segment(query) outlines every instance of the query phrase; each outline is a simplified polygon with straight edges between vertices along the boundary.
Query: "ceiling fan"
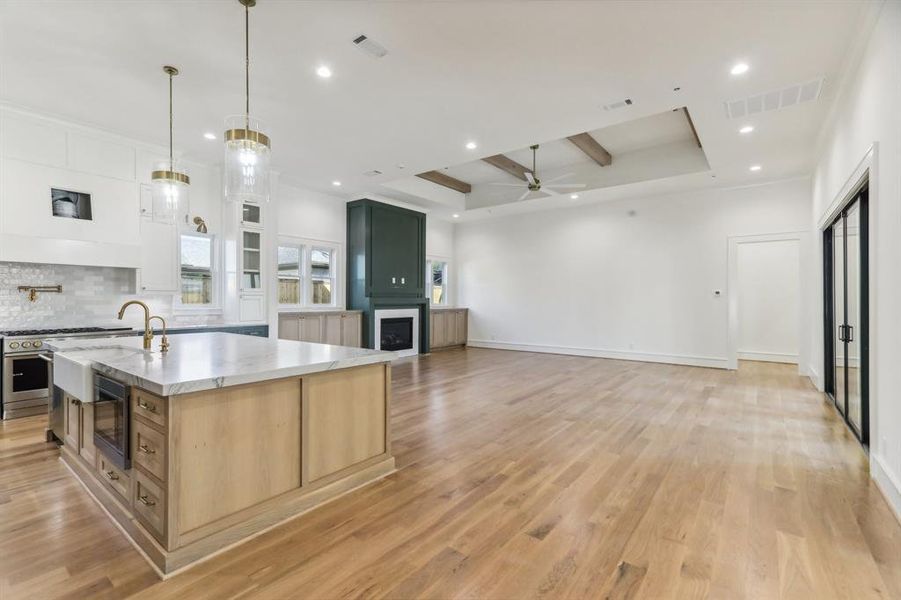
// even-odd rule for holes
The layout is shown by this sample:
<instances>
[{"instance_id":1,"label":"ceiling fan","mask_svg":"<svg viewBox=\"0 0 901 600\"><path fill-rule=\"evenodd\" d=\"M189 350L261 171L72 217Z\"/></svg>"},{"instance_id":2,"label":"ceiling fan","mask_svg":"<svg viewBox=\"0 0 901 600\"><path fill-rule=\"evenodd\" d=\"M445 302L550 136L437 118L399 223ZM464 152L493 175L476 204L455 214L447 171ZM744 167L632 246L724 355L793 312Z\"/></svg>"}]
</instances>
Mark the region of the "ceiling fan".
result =
<instances>
[{"instance_id":1,"label":"ceiling fan","mask_svg":"<svg viewBox=\"0 0 901 600\"><path fill-rule=\"evenodd\" d=\"M574 173L567 173L542 182L538 177L536 159L537 151L540 145L536 144L529 147L533 154L533 160L532 171L524 170L523 175L526 179L525 183L527 188L516 201L520 201L526 198L530 193L539 191L552 196L559 195L568 189L580 189L585 187L585 184L573 183L554 183L567 178L571 177ZM516 184L508 183L493 183L489 185L512 187L522 187L521 183Z\"/></svg>"}]
</instances>

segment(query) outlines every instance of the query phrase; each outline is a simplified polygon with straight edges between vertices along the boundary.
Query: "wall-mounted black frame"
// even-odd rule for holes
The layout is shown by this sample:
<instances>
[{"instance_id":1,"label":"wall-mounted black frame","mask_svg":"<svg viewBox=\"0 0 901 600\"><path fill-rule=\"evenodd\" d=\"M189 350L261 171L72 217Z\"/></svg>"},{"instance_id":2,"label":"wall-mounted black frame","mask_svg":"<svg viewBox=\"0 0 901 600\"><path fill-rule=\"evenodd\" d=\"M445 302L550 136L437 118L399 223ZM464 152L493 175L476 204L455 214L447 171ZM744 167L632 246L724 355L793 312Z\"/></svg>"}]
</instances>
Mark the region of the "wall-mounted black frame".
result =
<instances>
[{"instance_id":1,"label":"wall-mounted black frame","mask_svg":"<svg viewBox=\"0 0 901 600\"><path fill-rule=\"evenodd\" d=\"M865 447L869 445L869 282L868 187L865 181L845 204L836 217L823 231L824 363L824 388L849 428ZM860 429L856 427L849 415L849 402L848 349L849 339L842 340L842 347L836 347L835 332L839 326L848 327L848 251L847 214L856 204L859 209L859 306L860 328L859 336L860 352L859 366L861 402ZM836 228L840 228L839 240L844 246L841 253L843 264L842 291L843 298L841 315L836 314L835 297L835 271L834 256L836 237ZM842 378L844 406L838 406L835 371L836 353L843 353L845 374Z\"/></svg>"}]
</instances>

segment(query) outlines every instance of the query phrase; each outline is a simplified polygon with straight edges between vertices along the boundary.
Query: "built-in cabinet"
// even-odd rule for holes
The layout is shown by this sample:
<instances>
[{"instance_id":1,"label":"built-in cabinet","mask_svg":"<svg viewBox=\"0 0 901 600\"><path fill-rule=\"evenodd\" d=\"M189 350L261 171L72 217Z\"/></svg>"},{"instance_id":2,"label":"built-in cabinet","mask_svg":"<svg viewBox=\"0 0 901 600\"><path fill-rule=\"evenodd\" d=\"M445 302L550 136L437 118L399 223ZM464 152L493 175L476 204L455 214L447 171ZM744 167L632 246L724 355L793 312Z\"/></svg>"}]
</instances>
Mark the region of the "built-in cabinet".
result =
<instances>
[{"instance_id":1,"label":"built-in cabinet","mask_svg":"<svg viewBox=\"0 0 901 600\"><path fill-rule=\"evenodd\" d=\"M279 316L279 326L278 335L280 339L356 347L361 347L362 315L360 311L318 311L314 312L282 313Z\"/></svg>"},{"instance_id":2,"label":"built-in cabinet","mask_svg":"<svg viewBox=\"0 0 901 600\"><path fill-rule=\"evenodd\" d=\"M141 217L141 266L138 272L137 283L138 293L175 293L179 291L180 275L179 271L180 267L178 254L179 242L177 228L173 225L152 222L149 217Z\"/></svg>"},{"instance_id":3,"label":"built-in cabinet","mask_svg":"<svg viewBox=\"0 0 901 600\"><path fill-rule=\"evenodd\" d=\"M467 344L468 328L468 310L464 308L431 308L430 314L431 348L436 349L463 345Z\"/></svg>"},{"instance_id":4,"label":"built-in cabinet","mask_svg":"<svg viewBox=\"0 0 901 600\"><path fill-rule=\"evenodd\" d=\"M415 211L367 199L362 199L347 203L347 307L364 311L365 316L362 340L363 347L373 348L378 346L375 336L376 310L410 308L419 311L418 349L421 354L429 352L429 308L426 296L425 250L426 242L426 214Z\"/></svg>"},{"instance_id":5,"label":"built-in cabinet","mask_svg":"<svg viewBox=\"0 0 901 600\"><path fill-rule=\"evenodd\" d=\"M348 281L365 281L363 290L349 285L349 301L361 302L363 297L401 298L406 297L425 298L425 250L426 214L370 200L358 200L348 204L348 254L347 259Z\"/></svg>"},{"instance_id":6,"label":"built-in cabinet","mask_svg":"<svg viewBox=\"0 0 901 600\"><path fill-rule=\"evenodd\" d=\"M65 406L64 417L64 443L72 449L72 451L90 463L94 462L96 453L93 440L94 424L94 407L92 403L86 403L68 394L63 394L63 401Z\"/></svg>"},{"instance_id":7,"label":"built-in cabinet","mask_svg":"<svg viewBox=\"0 0 901 600\"><path fill-rule=\"evenodd\" d=\"M255 323L267 321L267 287L266 283L267 271L267 206L245 202L225 205L225 257L227 284L226 319L244 323Z\"/></svg>"}]
</instances>

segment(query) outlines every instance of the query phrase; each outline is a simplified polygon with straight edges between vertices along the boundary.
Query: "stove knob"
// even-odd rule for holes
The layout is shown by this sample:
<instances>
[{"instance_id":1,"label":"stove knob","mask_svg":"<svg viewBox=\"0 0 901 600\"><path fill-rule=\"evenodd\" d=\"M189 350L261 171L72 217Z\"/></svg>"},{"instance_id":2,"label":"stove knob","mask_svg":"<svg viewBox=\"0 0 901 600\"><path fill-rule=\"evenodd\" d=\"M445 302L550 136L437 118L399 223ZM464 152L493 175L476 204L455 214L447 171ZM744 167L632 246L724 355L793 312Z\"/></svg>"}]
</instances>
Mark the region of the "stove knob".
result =
<instances>
[{"instance_id":1,"label":"stove knob","mask_svg":"<svg viewBox=\"0 0 901 600\"><path fill-rule=\"evenodd\" d=\"M43 344L43 342L39 340L33 342L33 347L36 348L40 348Z\"/></svg>"},{"instance_id":2,"label":"stove knob","mask_svg":"<svg viewBox=\"0 0 901 600\"><path fill-rule=\"evenodd\" d=\"M31 347L31 342L27 341L23 341L21 344L22 348L27 348Z\"/></svg>"},{"instance_id":3,"label":"stove knob","mask_svg":"<svg viewBox=\"0 0 901 600\"><path fill-rule=\"evenodd\" d=\"M9 347L11 349L16 349L20 346L19 342L10 342Z\"/></svg>"}]
</instances>

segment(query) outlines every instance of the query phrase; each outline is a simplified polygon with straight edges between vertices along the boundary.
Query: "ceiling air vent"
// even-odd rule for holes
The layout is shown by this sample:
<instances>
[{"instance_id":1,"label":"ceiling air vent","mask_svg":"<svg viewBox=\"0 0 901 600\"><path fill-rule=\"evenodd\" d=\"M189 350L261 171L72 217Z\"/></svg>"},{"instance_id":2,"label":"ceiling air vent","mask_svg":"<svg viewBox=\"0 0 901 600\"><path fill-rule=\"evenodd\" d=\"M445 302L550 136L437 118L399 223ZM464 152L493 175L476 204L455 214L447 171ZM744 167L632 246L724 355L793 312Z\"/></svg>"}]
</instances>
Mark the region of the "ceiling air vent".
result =
<instances>
[{"instance_id":1,"label":"ceiling air vent","mask_svg":"<svg viewBox=\"0 0 901 600\"><path fill-rule=\"evenodd\" d=\"M820 95L824 81L823 77L806 82L792 85L785 88L755 95L747 98L731 100L724 102L727 117L732 119L745 117L750 115L782 109L791 106L817 100Z\"/></svg>"},{"instance_id":2,"label":"ceiling air vent","mask_svg":"<svg viewBox=\"0 0 901 600\"><path fill-rule=\"evenodd\" d=\"M367 54L375 58L382 58L388 53L387 49L377 42L369 38L366 35L362 34L353 39L355 46Z\"/></svg>"},{"instance_id":3,"label":"ceiling air vent","mask_svg":"<svg viewBox=\"0 0 901 600\"><path fill-rule=\"evenodd\" d=\"M383 174L381 171L377 170L369 170L371 171L364 172L363 175L367 177L374 177Z\"/></svg>"},{"instance_id":4,"label":"ceiling air vent","mask_svg":"<svg viewBox=\"0 0 901 600\"><path fill-rule=\"evenodd\" d=\"M623 108L632 104L632 100L630 98L626 98L626 99L616 102L609 104L603 105L603 110L608 111Z\"/></svg>"}]
</instances>

